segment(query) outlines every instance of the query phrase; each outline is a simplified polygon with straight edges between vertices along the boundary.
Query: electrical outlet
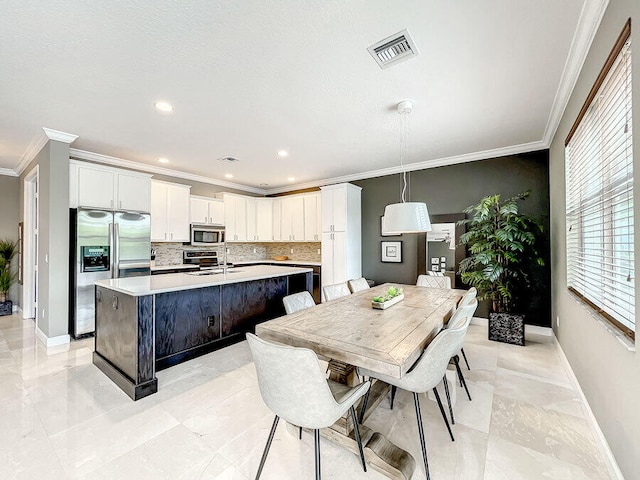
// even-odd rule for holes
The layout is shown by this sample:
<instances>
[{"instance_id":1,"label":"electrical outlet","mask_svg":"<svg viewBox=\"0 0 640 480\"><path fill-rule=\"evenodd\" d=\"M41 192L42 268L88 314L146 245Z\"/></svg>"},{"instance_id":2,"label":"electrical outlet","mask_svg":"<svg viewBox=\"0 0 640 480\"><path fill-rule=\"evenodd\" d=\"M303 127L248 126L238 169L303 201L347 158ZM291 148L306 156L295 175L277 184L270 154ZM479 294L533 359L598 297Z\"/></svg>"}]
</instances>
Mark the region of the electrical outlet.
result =
<instances>
[{"instance_id":1,"label":"electrical outlet","mask_svg":"<svg viewBox=\"0 0 640 480\"><path fill-rule=\"evenodd\" d=\"M208 322L208 326L210 327L215 326L215 317L214 315L207 317Z\"/></svg>"},{"instance_id":2,"label":"electrical outlet","mask_svg":"<svg viewBox=\"0 0 640 480\"><path fill-rule=\"evenodd\" d=\"M41 315L43 320L45 317L45 313L46 309L43 308L42 310L42 314Z\"/></svg>"},{"instance_id":3,"label":"electrical outlet","mask_svg":"<svg viewBox=\"0 0 640 480\"><path fill-rule=\"evenodd\" d=\"M294 253L294 249L292 248L291 247L290 253L293 254Z\"/></svg>"},{"instance_id":4,"label":"electrical outlet","mask_svg":"<svg viewBox=\"0 0 640 480\"><path fill-rule=\"evenodd\" d=\"M254 255L255 254L257 253L257 249L255 247L253 250Z\"/></svg>"},{"instance_id":5,"label":"electrical outlet","mask_svg":"<svg viewBox=\"0 0 640 480\"><path fill-rule=\"evenodd\" d=\"M321 254L321 249L317 249L317 254Z\"/></svg>"},{"instance_id":6,"label":"electrical outlet","mask_svg":"<svg viewBox=\"0 0 640 480\"><path fill-rule=\"evenodd\" d=\"M45 254L45 258L43 259L45 259L45 263L48 263L48 254Z\"/></svg>"},{"instance_id":7,"label":"electrical outlet","mask_svg":"<svg viewBox=\"0 0 640 480\"><path fill-rule=\"evenodd\" d=\"M226 249L226 254L230 254L230 249Z\"/></svg>"},{"instance_id":8,"label":"electrical outlet","mask_svg":"<svg viewBox=\"0 0 640 480\"><path fill-rule=\"evenodd\" d=\"M560 320L558 315L556 318L556 323L559 328L560 325Z\"/></svg>"}]
</instances>

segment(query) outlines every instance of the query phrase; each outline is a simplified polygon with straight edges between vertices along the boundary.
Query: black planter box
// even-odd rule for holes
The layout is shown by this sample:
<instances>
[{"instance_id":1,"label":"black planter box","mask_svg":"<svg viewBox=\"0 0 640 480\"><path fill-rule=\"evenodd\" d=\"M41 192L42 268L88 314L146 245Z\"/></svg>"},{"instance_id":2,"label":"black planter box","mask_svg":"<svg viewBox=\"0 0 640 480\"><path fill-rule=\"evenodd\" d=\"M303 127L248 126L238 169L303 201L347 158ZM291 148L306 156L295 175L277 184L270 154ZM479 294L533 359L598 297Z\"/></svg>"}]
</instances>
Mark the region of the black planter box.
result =
<instances>
[{"instance_id":1,"label":"black planter box","mask_svg":"<svg viewBox=\"0 0 640 480\"><path fill-rule=\"evenodd\" d=\"M489 319L488 336L489 340L491 340L523 346L525 345L525 338L524 315L501 313L490 313Z\"/></svg>"},{"instance_id":2,"label":"black planter box","mask_svg":"<svg viewBox=\"0 0 640 480\"><path fill-rule=\"evenodd\" d=\"M13 314L12 313L12 305L13 307L12 301L9 300L4 302L0 302L0 316L4 316Z\"/></svg>"}]
</instances>

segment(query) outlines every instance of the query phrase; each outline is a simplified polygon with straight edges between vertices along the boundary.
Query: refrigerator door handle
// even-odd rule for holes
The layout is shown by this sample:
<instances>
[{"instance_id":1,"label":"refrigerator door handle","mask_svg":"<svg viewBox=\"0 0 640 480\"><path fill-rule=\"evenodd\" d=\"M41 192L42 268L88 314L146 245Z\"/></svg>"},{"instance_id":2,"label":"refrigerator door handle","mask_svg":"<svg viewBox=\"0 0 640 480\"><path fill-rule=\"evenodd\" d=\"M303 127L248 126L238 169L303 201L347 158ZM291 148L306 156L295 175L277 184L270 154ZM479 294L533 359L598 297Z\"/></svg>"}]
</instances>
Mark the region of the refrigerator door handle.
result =
<instances>
[{"instance_id":1,"label":"refrigerator door handle","mask_svg":"<svg viewBox=\"0 0 640 480\"><path fill-rule=\"evenodd\" d=\"M109 231L109 245L111 249L110 254L110 260L109 264L111 273L110 278L116 278L115 271L115 255L116 255L114 239L114 223L109 223L108 227Z\"/></svg>"},{"instance_id":2,"label":"refrigerator door handle","mask_svg":"<svg viewBox=\"0 0 640 480\"><path fill-rule=\"evenodd\" d=\"M119 224L114 222L114 245L115 249L114 258L114 278L119 278L120 276L119 272L120 266L119 249L120 251L119 230Z\"/></svg>"}]
</instances>

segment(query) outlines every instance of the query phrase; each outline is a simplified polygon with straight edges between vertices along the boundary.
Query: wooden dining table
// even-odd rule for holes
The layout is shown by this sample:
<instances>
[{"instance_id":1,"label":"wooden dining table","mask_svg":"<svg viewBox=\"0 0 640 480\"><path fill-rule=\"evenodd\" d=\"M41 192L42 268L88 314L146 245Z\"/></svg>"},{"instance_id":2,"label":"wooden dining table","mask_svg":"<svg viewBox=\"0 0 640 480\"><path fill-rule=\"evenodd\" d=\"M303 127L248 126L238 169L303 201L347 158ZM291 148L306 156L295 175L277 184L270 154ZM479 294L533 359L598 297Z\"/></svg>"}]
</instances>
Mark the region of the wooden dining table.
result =
<instances>
[{"instance_id":1,"label":"wooden dining table","mask_svg":"<svg viewBox=\"0 0 640 480\"><path fill-rule=\"evenodd\" d=\"M289 345L308 348L329 361L330 378L348 387L358 383L355 367L363 367L372 371L399 378L408 372L427 346L448 320L466 291L453 289L443 289L393 284L403 289L404 300L384 310L372 309L372 299L385 293L392 284L382 284L367 290L362 291L257 325L256 334L262 338ZM401 480L410 479L415 469L415 460L412 455L389 441L382 433L373 431L362 424L360 431L367 461L373 468L391 478ZM321 431L324 436L358 453L350 415L346 415L330 428ZM388 392L390 386L377 380L372 386L363 423Z\"/></svg>"}]
</instances>

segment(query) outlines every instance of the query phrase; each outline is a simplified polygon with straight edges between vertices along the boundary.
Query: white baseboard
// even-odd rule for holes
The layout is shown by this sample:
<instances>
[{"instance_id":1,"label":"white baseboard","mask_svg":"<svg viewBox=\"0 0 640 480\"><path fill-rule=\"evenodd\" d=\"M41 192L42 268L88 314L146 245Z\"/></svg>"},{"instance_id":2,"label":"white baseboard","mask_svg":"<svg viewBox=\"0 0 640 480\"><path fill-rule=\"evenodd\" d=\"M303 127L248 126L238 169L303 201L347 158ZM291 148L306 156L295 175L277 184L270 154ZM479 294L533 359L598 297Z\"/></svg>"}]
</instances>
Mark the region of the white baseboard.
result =
<instances>
[{"instance_id":1,"label":"white baseboard","mask_svg":"<svg viewBox=\"0 0 640 480\"><path fill-rule=\"evenodd\" d=\"M525 331L531 333L546 336L553 336L553 331L551 327L544 327L533 325L528 325L528 323L525 327ZM472 325L488 326L488 319L481 317L473 317L471 323Z\"/></svg>"},{"instance_id":2,"label":"white baseboard","mask_svg":"<svg viewBox=\"0 0 640 480\"><path fill-rule=\"evenodd\" d=\"M598 442L611 478L619 480L624 480L624 476L622 473L605 436L601 429L597 420L590 406L567 358L560 344L556 338L556 342L559 348L561 357L564 361L569 373L569 378L572 383L579 394L581 399L587 410L587 421L590 422L596 434Z\"/></svg>"},{"instance_id":3,"label":"white baseboard","mask_svg":"<svg viewBox=\"0 0 640 480\"><path fill-rule=\"evenodd\" d=\"M47 348L66 344L70 343L70 334L61 335L54 337L49 337L37 327L36 330L36 336Z\"/></svg>"}]
</instances>

